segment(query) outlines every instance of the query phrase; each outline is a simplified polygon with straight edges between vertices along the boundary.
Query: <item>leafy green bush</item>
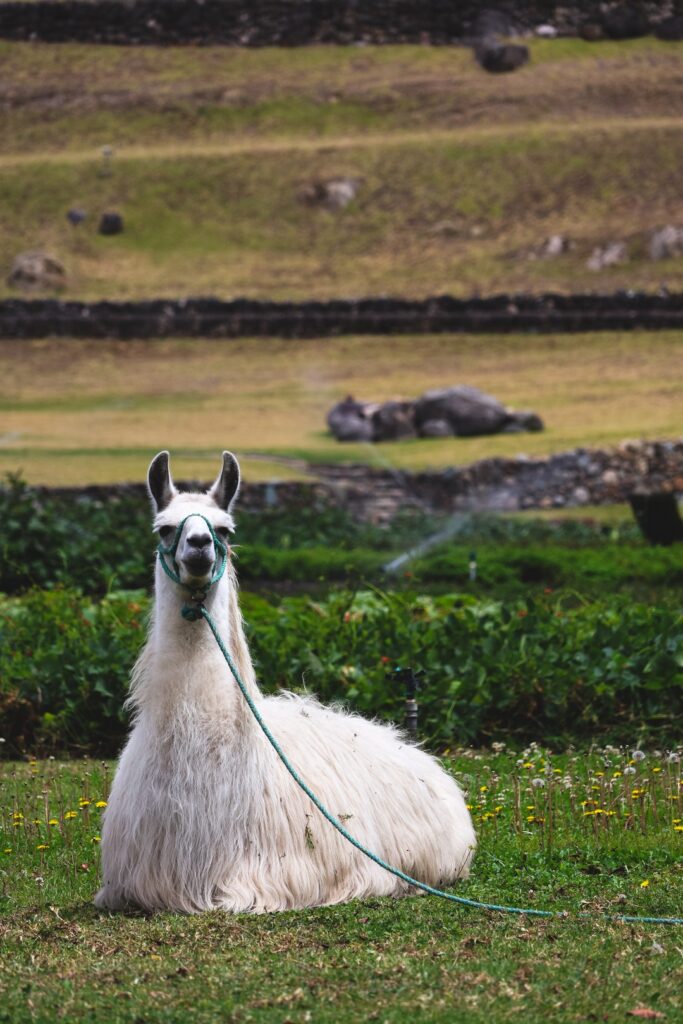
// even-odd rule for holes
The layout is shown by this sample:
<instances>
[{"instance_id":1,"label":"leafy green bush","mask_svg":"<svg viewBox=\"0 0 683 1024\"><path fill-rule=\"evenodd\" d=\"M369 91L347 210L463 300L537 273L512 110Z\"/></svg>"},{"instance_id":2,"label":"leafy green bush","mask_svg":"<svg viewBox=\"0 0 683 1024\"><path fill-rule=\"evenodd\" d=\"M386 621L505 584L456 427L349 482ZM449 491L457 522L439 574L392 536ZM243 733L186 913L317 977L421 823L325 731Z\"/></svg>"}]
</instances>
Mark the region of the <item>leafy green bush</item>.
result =
<instances>
[{"instance_id":1,"label":"leafy green bush","mask_svg":"<svg viewBox=\"0 0 683 1024\"><path fill-rule=\"evenodd\" d=\"M114 492L106 501L88 494L77 497L35 491L14 477L0 493L0 591L11 594L36 586L49 587L60 584L97 595L116 588L147 588L151 585L154 544L147 504L138 493ZM640 583L674 586L683 580L683 548L652 549L635 539L631 526L604 534L601 527L568 521L564 523L482 516L463 521L457 537L406 566L408 578L426 584L466 584L470 550L476 547L478 562L477 592L487 589L506 594L526 584L565 585L596 590ZM440 524L431 517L415 513L400 514L388 528L355 521L346 510L328 505L239 513L236 539L241 579L253 583L338 581L351 586L360 581L383 581L382 566L396 554L410 548L434 532ZM391 580L406 581L404 573Z\"/></svg>"},{"instance_id":2,"label":"leafy green bush","mask_svg":"<svg viewBox=\"0 0 683 1024\"><path fill-rule=\"evenodd\" d=\"M145 615L149 602L144 593L117 593L95 602L63 589L44 591L36 589L19 598L0 602L0 735L5 741L5 753L11 755L25 749L50 751L68 749L75 752L110 753L119 747L126 733L126 718L122 708L130 670L144 638Z\"/></svg>"},{"instance_id":3,"label":"leafy green bush","mask_svg":"<svg viewBox=\"0 0 683 1024\"><path fill-rule=\"evenodd\" d=\"M256 668L265 690L308 688L326 701L341 700L363 713L400 721L404 697L395 669L408 666L421 671L421 735L431 744L478 743L501 735L552 741L600 736L632 742L644 731L658 735L658 743L680 735L683 709L683 617L679 609L665 602L655 608L618 595L597 601L573 603L555 594L509 603L456 594L437 597L365 591L333 594L323 601L289 597L276 606L246 593L243 601ZM29 749L114 752L123 738L126 722L121 710L131 666L142 641L148 599L142 594L114 593L97 602L60 589L50 592L35 591L0 604L0 730L7 754Z\"/></svg>"}]
</instances>

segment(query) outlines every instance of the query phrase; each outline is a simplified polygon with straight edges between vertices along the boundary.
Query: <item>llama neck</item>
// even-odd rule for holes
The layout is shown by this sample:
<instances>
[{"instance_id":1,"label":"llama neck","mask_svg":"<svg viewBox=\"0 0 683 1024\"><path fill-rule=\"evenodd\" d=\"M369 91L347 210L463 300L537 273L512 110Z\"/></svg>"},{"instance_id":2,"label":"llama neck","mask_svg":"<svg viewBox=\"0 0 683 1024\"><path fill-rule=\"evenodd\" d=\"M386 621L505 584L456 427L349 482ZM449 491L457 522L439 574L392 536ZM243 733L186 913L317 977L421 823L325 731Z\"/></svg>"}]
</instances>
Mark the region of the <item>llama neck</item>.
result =
<instances>
[{"instance_id":1,"label":"llama neck","mask_svg":"<svg viewBox=\"0 0 683 1024\"><path fill-rule=\"evenodd\" d=\"M133 673L130 703L139 712L147 710L160 721L170 721L178 714L194 713L211 718L219 714L224 722L226 714L236 725L245 725L251 715L211 631L205 620L187 621L182 616L182 608L187 602L187 592L166 578L157 563L155 581L155 600L147 641ZM256 699L260 696L244 632L237 594L237 580L230 566L221 581L211 588L205 603L250 695Z\"/></svg>"}]
</instances>

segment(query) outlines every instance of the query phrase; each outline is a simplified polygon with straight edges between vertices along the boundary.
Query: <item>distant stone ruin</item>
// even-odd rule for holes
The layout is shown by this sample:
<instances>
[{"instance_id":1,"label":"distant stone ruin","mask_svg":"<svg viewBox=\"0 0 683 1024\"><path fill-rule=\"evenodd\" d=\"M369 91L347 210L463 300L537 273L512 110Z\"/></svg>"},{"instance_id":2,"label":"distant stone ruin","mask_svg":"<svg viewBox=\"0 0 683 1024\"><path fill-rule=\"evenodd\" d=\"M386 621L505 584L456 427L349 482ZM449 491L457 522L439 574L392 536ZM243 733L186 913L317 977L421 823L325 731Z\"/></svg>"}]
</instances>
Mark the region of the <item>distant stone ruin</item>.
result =
<instances>
[{"instance_id":1,"label":"distant stone ruin","mask_svg":"<svg viewBox=\"0 0 683 1024\"><path fill-rule=\"evenodd\" d=\"M533 411L513 411L493 397L467 384L454 387L430 390L414 400L393 400L382 403L357 401L351 395L335 405L327 415L328 427L337 440L348 442L378 442L414 438L472 436L544 430L543 420Z\"/></svg>"}]
</instances>

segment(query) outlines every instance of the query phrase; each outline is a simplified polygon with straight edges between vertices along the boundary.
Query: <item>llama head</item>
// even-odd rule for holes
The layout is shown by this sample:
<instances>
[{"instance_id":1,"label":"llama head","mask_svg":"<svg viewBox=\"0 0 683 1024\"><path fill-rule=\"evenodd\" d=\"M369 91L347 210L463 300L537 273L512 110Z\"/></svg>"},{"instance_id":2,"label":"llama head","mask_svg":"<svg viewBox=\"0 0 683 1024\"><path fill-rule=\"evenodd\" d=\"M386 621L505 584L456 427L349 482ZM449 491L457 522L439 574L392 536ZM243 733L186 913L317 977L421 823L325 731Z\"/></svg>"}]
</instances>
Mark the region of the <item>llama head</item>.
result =
<instances>
[{"instance_id":1,"label":"llama head","mask_svg":"<svg viewBox=\"0 0 683 1024\"><path fill-rule=\"evenodd\" d=\"M147 483L154 511L154 528L165 545L173 544L179 524L183 523L174 556L180 582L188 588L204 587L211 581L219 554L207 522L221 541L227 541L228 534L235 529L231 510L240 485L239 463L232 453L224 451L222 469L212 486L205 492L179 492L173 483L169 463L169 452L163 451L156 455L149 466Z\"/></svg>"}]
</instances>

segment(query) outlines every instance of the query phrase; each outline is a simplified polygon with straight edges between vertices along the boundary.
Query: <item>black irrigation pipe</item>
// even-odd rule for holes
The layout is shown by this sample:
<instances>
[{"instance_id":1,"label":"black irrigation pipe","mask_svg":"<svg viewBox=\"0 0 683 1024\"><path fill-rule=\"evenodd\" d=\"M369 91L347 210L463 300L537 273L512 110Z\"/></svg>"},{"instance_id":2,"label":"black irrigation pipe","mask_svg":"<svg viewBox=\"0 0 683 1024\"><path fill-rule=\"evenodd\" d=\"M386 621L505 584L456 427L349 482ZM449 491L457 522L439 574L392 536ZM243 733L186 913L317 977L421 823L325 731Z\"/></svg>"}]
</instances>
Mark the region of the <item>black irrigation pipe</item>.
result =
<instances>
[{"instance_id":1,"label":"black irrigation pipe","mask_svg":"<svg viewBox=\"0 0 683 1024\"><path fill-rule=\"evenodd\" d=\"M11 299L0 302L0 339L33 339L49 337L139 339L174 337L259 337L308 338L355 334L474 333L539 333L645 329L683 329L683 294L662 295L624 292L611 295L574 295L506 296L461 300L446 296L413 301L387 298L317 302L275 302L244 299L229 301L208 298L93 303Z\"/></svg>"}]
</instances>

